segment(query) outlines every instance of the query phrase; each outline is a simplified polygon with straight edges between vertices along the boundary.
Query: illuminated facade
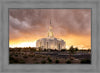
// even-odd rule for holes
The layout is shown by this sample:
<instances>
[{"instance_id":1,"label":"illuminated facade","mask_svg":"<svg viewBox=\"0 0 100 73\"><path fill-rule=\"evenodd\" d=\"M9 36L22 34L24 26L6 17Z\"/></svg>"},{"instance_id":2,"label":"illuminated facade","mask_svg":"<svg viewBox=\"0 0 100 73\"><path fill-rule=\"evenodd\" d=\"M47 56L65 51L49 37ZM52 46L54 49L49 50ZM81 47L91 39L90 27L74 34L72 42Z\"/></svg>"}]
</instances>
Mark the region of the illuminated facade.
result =
<instances>
[{"instance_id":1,"label":"illuminated facade","mask_svg":"<svg viewBox=\"0 0 100 73\"><path fill-rule=\"evenodd\" d=\"M43 49L57 49L58 50L65 49L66 45L65 41L61 39L55 38L52 30L51 22L50 20L50 24L48 33L48 37L39 39L38 41L37 39L36 46L37 47L41 47Z\"/></svg>"}]
</instances>

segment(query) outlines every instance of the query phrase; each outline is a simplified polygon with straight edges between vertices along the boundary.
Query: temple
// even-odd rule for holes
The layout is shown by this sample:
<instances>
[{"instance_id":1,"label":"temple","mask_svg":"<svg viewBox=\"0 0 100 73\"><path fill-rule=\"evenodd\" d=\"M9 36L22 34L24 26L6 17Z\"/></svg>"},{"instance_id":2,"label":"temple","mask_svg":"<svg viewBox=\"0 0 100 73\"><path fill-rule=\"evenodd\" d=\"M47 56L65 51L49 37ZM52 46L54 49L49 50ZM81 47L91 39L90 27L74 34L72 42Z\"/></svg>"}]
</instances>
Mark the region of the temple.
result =
<instances>
[{"instance_id":1,"label":"temple","mask_svg":"<svg viewBox=\"0 0 100 73\"><path fill-rule=\"evenodd\" d=\"M51 24L51 19L50 22L48 33L48 37L44 38L42 38L36 41L36 47L41 47L43 49L54 49L58 50L65 49L66 48L66 44L64 40L60 39L54 37L53 28Z\"/></svg>"}]
</instances>

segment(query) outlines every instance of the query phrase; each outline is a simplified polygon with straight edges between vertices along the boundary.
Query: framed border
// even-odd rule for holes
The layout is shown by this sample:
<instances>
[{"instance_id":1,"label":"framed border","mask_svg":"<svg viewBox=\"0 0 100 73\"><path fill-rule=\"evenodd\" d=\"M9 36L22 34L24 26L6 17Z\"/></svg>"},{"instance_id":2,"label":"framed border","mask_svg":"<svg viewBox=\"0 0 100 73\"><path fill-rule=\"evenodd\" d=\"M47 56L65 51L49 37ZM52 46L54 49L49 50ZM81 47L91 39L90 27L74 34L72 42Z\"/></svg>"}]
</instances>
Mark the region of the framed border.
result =
<instances>
[{"instance_id":1,"label":"framed border","mask_svg":"<svg viewBox=\"0 0 100 73\"><path fill-rule=\"evenodd\" d=\"M17 1L13 0L0 0L0 72L11 72L9 73L18 72L16 73L25 72L33 72L31 73L35 72L42 73L40 72L44 73L51 72L55 73L58 72L64 73L69 72L69 73L72 72L82 73L87 72L96 73L100 72L100 63L99 65L100 57L99 55L100 51L99 47L100 41L99 43L100 39L100 29L99 31L100 23L99 25L100 21L100 14L99 16L100 8L99 9L100 5L100 4L99 0L52 0L48 1L44 0L15 0ZM45 64L47 65L37 64L39 65L33 64L34 65L28 64L23 65L19 64L17 65L13 64L15 65L10 65L8 61L9 57L8 59L8 52L9 48L8 43L9 39L8 38L9 35L8 30L9 25L8 24L8 9L10 8L63 8L61 9L66 8L91 8L92 10L92 22L91 26L92 25L91 31L92 35L91 33L92 38L91 36L92 41L91 45L92 55L91 53L92 57L92 64L90 65L83 64L85 65L78 64L74 64L68 65L69 64L63 65L53 65Z\"/></svg>"}]
</instances>

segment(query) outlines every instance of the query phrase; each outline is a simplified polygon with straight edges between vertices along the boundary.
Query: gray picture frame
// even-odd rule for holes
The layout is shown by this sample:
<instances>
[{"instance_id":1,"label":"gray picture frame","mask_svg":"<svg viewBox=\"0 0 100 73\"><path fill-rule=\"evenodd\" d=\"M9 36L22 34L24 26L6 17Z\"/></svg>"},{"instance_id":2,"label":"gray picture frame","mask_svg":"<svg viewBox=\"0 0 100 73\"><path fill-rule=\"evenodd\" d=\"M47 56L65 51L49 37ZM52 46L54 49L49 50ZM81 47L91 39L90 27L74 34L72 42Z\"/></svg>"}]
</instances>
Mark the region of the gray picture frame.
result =
<instances>
[{"instance_id":1,"label":"gray picture frame","mask_svg":"<svg viewBox=\"0 0 100 73\"><path fill-rule=\"evenodd\" d=\"M100 58L100 48L99 50L100 44L99 46L100 42L100 29L99 31L100 23L100 14L99 16L100 10L100 1L98 0L0 0L0 73L22 73L20 72L29 73L27 72L32 73L59 73L57 72L62 73L83 73L85 72L98 73L100 72L99 68L100 70L100 62L99 64ZM91 47L92 52L91 57L92 57L91 61L92 59L92 64L68 64L70 65L66 64L58 64L60 65L54 64L53 65L47 64L37 64L39 65L35 64L16 64L18 65L14 64L9 64L9 33L8 16L8 12L9 8L63 8L61 9L66 8L91 8L92 10L91 27L92 25L91 30L91 45L92 49Z\"/></svg>"}]
</instances>

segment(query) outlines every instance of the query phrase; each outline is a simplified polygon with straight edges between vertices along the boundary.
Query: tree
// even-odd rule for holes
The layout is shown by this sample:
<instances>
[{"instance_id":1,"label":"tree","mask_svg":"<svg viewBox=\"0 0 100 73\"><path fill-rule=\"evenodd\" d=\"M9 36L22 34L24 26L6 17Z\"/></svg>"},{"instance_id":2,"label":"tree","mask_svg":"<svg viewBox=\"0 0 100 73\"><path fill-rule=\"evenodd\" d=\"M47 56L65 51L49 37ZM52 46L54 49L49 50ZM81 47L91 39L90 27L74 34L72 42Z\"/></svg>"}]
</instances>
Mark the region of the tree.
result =
<instances>
[{"instance_id":1,"label":"tree","mask_svg":"<svg viewBox=\"0 0 100 73\"><path fill-rule=\"evenodd\" d=\"M66 51L66 49L61 49L62 52Z\"/></svg>"},{"instance_id":2,"label":"tree","mask_svg":"<svg viewBox=\"0 0 100 73\"><path fill-rule=\"evenodd\" d=\"M87 59L83 59L82 61L81 59L81 64L91 64L91 60Z\"/></svg>"},{"instance_id":3,"label":"tree","mask_svg":"<svg viewBox=\"0 0 100 73\"><path fill-rule=\"evenodd\" d=\"M47 51L46 47L44 50L45 51Z\"/></svg>"},{"instance_id":4,"label":"tree","mask_svg":"<svg viewBox=\"0 0 100 73\"><path fill-rule=\"evenodd\" d=\"M75 51L78 51L79 50L77 46L75 49Z\"/></svg>"},{"instance_id":5,"label":"tree","mask_svg":"<svg viewBox=\"0 0 100 73\"><path fill-rule=\"evenodd\" d=\"M52 61L48 56L48 62L51 63Z\"/></svg>"},{"instance_id":6,"label":"tree","mask_svg":"<svg viewBox=\"0 0 100 73\"><path fill-rule=\"evenodd\" d=\"M41 63L44 64L47 62L44 60L42 60Z\"/></svg>"},{"instance_id":7,"label":"tree","mask_svg":"<svg viewBox=\"0 0 100 73\"><path fill-rule=\"evenodd\" d=\"M78 52L79 50L77 46L75 49L74 47L74 49L77 54L77 50Z\"/></svg>"},{"instance_id":8,"label":"tree","mask_svg":"<svg viewBox=\"0 0 100 73\"><path fill-rule=\"evenodd\" d=\"M73 53L74 55L75 50L72 45L69 50L70 57L70 61Z\"/></svg>"},{"instance_id":9,"label":"tree","mask_svg":"<svg viewBox=\"0 0 100 73\"><path fill-rule=\"evenodd\" d=\"M71 64L71 61L69 60L66 61L67 64Z\"/></svg>"},{"instance_id":10,"label":"tree","mask_svg":"<svg viewBox=\"0 0 100 73\"><path fill-rule=\"evenodd\" d=\"M54 62L58 64L59 62L59 60L57 60Z\"/></svg>"},{"instance_id":11,"label":"tree","mask_svg":"<svg viewBox=\"0 0 100 73\"><path fill-rule=\"evenodd\" d=\"M31 53L32 52L35 52L37 50L33 48L30 48Z\"/></svg>"}]
</instances>

